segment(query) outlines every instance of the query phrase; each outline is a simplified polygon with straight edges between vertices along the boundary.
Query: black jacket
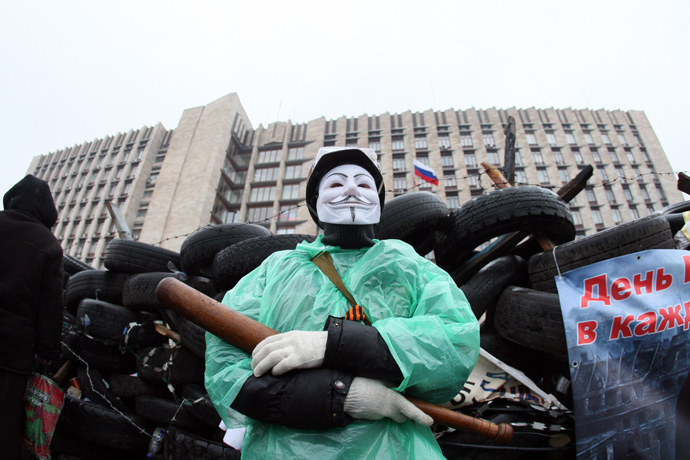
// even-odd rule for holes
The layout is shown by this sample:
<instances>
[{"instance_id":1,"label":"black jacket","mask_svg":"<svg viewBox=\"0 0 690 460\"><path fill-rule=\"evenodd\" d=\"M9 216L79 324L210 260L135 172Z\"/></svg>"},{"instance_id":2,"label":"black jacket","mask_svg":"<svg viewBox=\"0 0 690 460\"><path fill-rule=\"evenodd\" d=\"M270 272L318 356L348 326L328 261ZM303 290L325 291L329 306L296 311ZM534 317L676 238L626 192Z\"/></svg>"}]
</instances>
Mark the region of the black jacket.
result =
<instances>
[{"instance_id":1,"label":"black jacket","mask_svg":"<svg viewBox=\"0 0 690 460\"><path fill-rule=\"evenodd\" d=\"M24 374L31 373L35 355L48 360L59 359L62 324L63 290L63 256L62 249L50 229L57 219L57 213L47 182L28 175L6 193L3 200L4 211L0 211L0 368Z\"/></svg>"}]
</instances>

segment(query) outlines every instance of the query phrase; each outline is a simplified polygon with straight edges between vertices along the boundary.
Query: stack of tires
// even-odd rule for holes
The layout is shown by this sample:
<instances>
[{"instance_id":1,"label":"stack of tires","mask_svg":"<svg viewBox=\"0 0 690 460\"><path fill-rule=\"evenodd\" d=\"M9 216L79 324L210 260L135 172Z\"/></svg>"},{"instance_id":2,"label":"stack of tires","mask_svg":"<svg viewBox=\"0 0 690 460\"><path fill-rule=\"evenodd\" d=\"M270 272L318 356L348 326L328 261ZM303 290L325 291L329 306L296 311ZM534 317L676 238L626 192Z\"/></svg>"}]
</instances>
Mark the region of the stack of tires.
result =
<instances>
[{"instance_id":1,"label":"stack of tires","mask_svg":"<svg viewBox=\"0 0 690 460\"><path fill-rule=\"evenodd\" d=\"M181 460L202 459L238 459L240 452L222 443L224 431L220 429L220 419L204 388L205 329L161 306L156 296L156 286L165 277L173 277L209 296L219 299L242 277L258 266L266 257L277 250L292 249L301 241L313 241L315 237L308 235L273 235L263 226L251 224L227 224L200 229L185 240L179 253L137 241L114 239L107 245L103 270L97 270L70 256L64 257L65 285L62 355L72 364L62 386L77 386L81 391L69 390L52 443L53 455L69 458L127 459L146 456L154 430L159 427L166 431L162 448L156 458Z\"/></svg>"}]
</instances>

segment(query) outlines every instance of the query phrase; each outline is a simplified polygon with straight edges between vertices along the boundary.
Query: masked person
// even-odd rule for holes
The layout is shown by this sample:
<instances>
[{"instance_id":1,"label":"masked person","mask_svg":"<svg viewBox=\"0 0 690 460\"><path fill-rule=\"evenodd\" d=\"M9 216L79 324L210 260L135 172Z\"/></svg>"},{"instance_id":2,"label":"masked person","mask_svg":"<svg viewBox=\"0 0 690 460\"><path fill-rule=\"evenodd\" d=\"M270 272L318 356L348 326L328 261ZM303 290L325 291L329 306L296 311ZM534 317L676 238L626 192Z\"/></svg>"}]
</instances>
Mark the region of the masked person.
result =
<instances>
[{"instance_id":1,"label":"masked person","mask_svg":"<svg viewBox=\"0 0 690 460\"><path fill-rule=\"evenodd\" d=\"M250 356L207 332L205 387L228 428L246 425L242 458L359 459L444 458L430 428L432 419L406 400L400 392L434 403L445 403L457 395L478 359L480 329L465 297L447 273L416 253L413 248L400 240L374 240L374 226L379 220L385 192L373 149L321 148L316 158L307 183L307 205L316 222L324 231L313 243L300 243L295 250L275 252L227 293L222 303L282 333L262 340ZM345 297L311 259L324 250L328 252L347 289L358 302L372 326L344 318L351 309Z\"/></svg>"},{"instance_id":2,"label":"masked person","mask_svg":"<svg viewBox=\"0 0 690 460\"><path fill-rule=\"evenodd\" d=\"M42 361L57 360L60 355L60 338L62 326L63 272L63 255L61 247L50 229L57 219L57 212L47 182L28 174L3 196L4 211L0 211L0 447L1 457L5 459L21 459L21 454L24 407L23 399L29 375L37 358Z\"/></svg>"}]
</instances>

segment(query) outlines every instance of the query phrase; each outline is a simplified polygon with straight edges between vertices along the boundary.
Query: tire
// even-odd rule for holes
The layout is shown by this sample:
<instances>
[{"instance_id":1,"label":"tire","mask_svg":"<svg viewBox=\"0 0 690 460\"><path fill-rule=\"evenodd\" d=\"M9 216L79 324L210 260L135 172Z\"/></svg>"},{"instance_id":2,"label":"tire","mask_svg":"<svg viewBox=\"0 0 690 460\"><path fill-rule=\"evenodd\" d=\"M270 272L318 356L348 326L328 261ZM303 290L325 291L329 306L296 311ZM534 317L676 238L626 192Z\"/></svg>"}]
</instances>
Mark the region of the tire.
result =
<instances>
[{"instance_id":1,"label":"tire","mask_svg":"<svg viewBox=\"0 0 690 460\"><path fill-rule=\"evenodd\" d=\"M146 395L135 396L135 410L138 415L154 425L163 427L174 426L195 432L201 432L206 431L206 427L198 422L190 411L191 402L184 400L180 403L169 399L156 396Z\"/></svg>"},{"instance_id":2,"label":"tire","mask_svg":"<svg viewBox=\"0 0 690 460\"><path fill-rule=\"evenodd\" d=\"M559 268L561 273L608 259L649 249L671 249L675 248L673 237L667 218L661 215L653 215L622 224L556 247L553 251L544 252L531 257L528 266L530 280L534 289L553 293L557 292L555 278L558 274ZM554 250L558 264L558 269L554 259Z\"/></svg>"},{"instance_id":3,"label":"tire","mask_svg":"<svg viewBox=\"0 0 690 460\"><path fill-rule=\"evenodd\" d=\"M112 394L119 397L128 398L143 395L163 396L168 393L168 390L153 385L140 379L138 376L125 374L113 373L108 377L108 383Z\"/></svg>"},{"instance_id":4,"label":"tire","mask_svg":"<svg viewBox=\"0 0 690 460\"><path fill-rule=\"evenodd\" d=\"M156 272L140 273L130 276L124 284L123 288L122 297L123 306L135 309L142 308L159 308L160 304L156 295L156 287L161 280L168 277L173 277L179 280L183 278L179 273L165 272Z\"/></svg>"},{"instance_id":5,"label":"tire","mask_svg":"<svg viewBox=\"0 0 690 460\"><path fill-rule=\"evenodd\" d=\"M682 202L676 203L665 207L654 214L664 215L668 218L672 233L675 234L682 229L685 224L685 220L683 216L683 212L690 211L690 200Z\"/></svg>"},{"instance_id":6,"label":"tire","mask_svg":"<svg viewBox=\"0 0 690 460\"><path fill-rule=\"evenodd\" d=\"M144 419L134 414L122 414L108 408L94 404L86 400L79 399L70 394L65 394L63 409L60 415L59 422L63 417L68 419L70 427L78 434L80 438L100 445L118 449L140 451L145 454L151 435L147 434L148 425Z\"/></svg>"},{"instance_id":7,"label":"tire","mask_svg":"<svg viewBox=\"0 0 690 460\"><path fill-rule=\"evenodd\" d=\"M301 241L312 242L317 238L313 235L293 234L285 234L281 235L270 235L243 240L228 247L217 253L213 260L212 266L214 287L219 291L231 289L240 279L256 268L269 256L277 251L294 249Z\"/></svg>"},{"instance_id":8,"label":"tire","mask_svg":"<svg viewBox=\"0 0 690 460\"><path fill-rule=\"evenodd\" d=\"M104 260L104 266L111 271L132 274L151 272L155 272L170 271L169 264L171 263L178 268L180 267L180 257L179 253L149 244L131 240L113 239L107 244Z\"/></svg>"},{"instance_id":9,"label":"tire","mask_svg":"<svg viewBox=\"0 0 690 460\"><path fill-rule=\"evenodd\" d=\"M78 365L84 365L86 362L91 367L105 374L116 373L121 373L130 374L136 372L136 359L132 353L120 351L119 347L107 344L101 341L97 341L89 338L75 331L70 331L62 337L61 349L64 357L69 360Z\"/></svg>"},{"instance_id":10,"label":"tire","mask_svg":"<svg viewBox=\"0 0 690 460\"><path fill-rule=\"evenodd\" d=\"M501 295L498 301L495 314L494 327L501 336L520 345L533 349L561 356L567 356L567 345L559 298L557 294L543 292L521 287L509 286Z\"/></svg>"},{"instance_id":11,"label":"tire","mask_svg":"<svg viewBox=\"0 0 690 460\"><path fill-rule=\"evenodd\" d=\"M192 384L203 384L204 379L205 361L195 355L187 349L182 347L172 348L166 345L144 349L140 354L136 364L138 376L143 380L154 385L165 386L168 382L174 386Z\"/></svg>"},{"instance_id":12,"label":"tire","mask_svg":"<svg viewBox=\"0 0 690 460\"><path fill-rule=\"evenodd\" d=\"M170 427L164 438L164 456L166 460L240 460L240 451L237 450L223 443L210 440L193 434L175 427Z\"/></svg>"},{"instance_id":13,"label":"tire","mask_svg":"<svg viewBox=\"0 0 690 460\"><path fill-rule=\"evenodd\" d=\"M502 337L500 334L493 332L482 332L480 335L480 347L503 362L523 372L530 378L535 381L539 381L542 377L543 373L543 361L544 353L530 348L519 345Z\"/></svg>"},{"instance_id":14,"label":"tire","mask_svg":"<svg viewBox=\"0 0 690 460\"><path fill-rule=\"evenodd\" d=\"M496 190L477 197L450 212L449 216L439 227L435 249L436 260L438 265L448 271L452 271L470 258L477 247L495 237L520 230L540 231L557 244L571 241L575 236L575 229L571 215L567 205L558 195L548 189L531 186L520 186Z\"/></svg>"},{"instance_id":15,"label":"tire","mask_svg":"<svg viewBox=\"0 0 690 460\"><path fill-rule=\"evenodd\" d=\"M82 299L77 310L76 320L78 331L84 333L91 337L108 341L114 344L121 344L124 333L130 323L137 322L139 319L135 313L124 307L119 305L92 299Z\"/></svg>"},{"instance_id":16,"label":"tire","mask_svg":"<svg viewBox=\"0 0 690 460\"><path fill-rule=\"evenodd\" d=\"M108 385L98 370L81 366L77 370L78 379L82 390L83 396L95 404L99 405L126 413L132 413L131 409L126 406L122 401L112 393Z\"/></svg>"},{"instance_id":17,"label":"tire","mask_svg":"<svg viewBox=\"0 0 690 460\"><path fill-rule=\"evenodd\" d=\"M206 344L205 336L206 330L194 323L179 315L176 321L177 329L176 329L182 340L182 346L189 350L196 356L202 359L205 359Z\"/></svg>"},{"instance_id":18,"label":"tire","mask_svg":"<svg viewBox=\"0 0 690 460\"><path fill-rule=\"evenodd\" d=\"M499 297L504 289L510 285L517 284L516 282L522 278L527 278L526 273L527 261L517 256L505 256L494 260L485 266L465 284L461 288L478 320L485 312L487 313L486 324L492 324L494 311Z\"/></svg>"},{"instance_id":19,"label":"tire","mask_svg":"<svg viewBox=\"0 0 690 460\"><path fill-rule=\"evenodd\" d=\"M75 274L70 277L65 288L64 297L64 303L69 313L76 315L77 309L79 304L82 299L87 298L99 300L121 305L122 303L122 291L124 284L128 277L128 274L111 272L106 270L87 270Z\"/></svg>"},{"instance_id":20,"label":"tire","mask_svg":"<svg viewBox=\"0 0 690 460\"><path fill-rule=\"evenodd\" d=\"M82 271L89 270L94 270L95 268L84 262L74 257L67 254L63 254L63 266L65 274L70 276Z\"/></svg>"},{"instance_id":21,"label":"tire","mask_svg":"<svg viewBox=\"0 0 690 460\"><path fill-rule=\"evenodd\" d=\"M212 279L212 263L216 254L225 248L246 239L270 235L270 231L265 227L255 224L223 224L205 228L195 232L185 239L181 246L180 253L182 270L191 275L201 275Z\"/></svg>"},{"instance_id":22,"label":"tire","mask_svg":"<svg viewBox=\"0 0 690 460\"><path fill-rule=\"evenodd\" d=\"M184 387L182 394L183 398L191 402L189 409L191 415L195 417L198 422L210 429L214 429L218 428L221 421L221 417L216 410L209 396L204 388L198 385L189 384Z\"/></svg>"},{"instance_id":23,"label":"tire","mask_svg":"<svg viewBox=\"0 0 690 460\"><path fill-rule=\"evenodd\" d=\"M439 224L447 218L449 211L445 203L433 193L424 191L403 194L385 203L382 212L380 221L375 227L375 236L379 239L399 239L413 246L420 255L425 255L433 249L433 238L429 238L436 230Z\"/></svg>"}]
</instances>

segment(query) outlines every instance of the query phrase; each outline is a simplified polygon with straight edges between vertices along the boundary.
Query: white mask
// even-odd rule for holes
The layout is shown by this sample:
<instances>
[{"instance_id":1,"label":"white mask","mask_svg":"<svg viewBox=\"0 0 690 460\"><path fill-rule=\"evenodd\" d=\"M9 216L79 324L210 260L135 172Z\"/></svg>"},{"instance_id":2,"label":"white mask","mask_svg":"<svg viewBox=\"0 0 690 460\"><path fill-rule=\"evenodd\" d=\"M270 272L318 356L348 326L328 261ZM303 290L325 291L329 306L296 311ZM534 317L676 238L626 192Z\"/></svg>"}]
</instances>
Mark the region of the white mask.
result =
<instances>
[{"instance_id":1,"label":"white mask","mask_svg":"<svg viewBox=\"0 0 690 460\"><path fill-rule=\"evenodd\" d=\"M379 197L374 179L370 173L360 166L349 164L336 167L329 171L321 180L319 187L316 208L319 220L326 223L352 225L365 225L379 223L381 210Z\"/></svg>"}]
</instances>

